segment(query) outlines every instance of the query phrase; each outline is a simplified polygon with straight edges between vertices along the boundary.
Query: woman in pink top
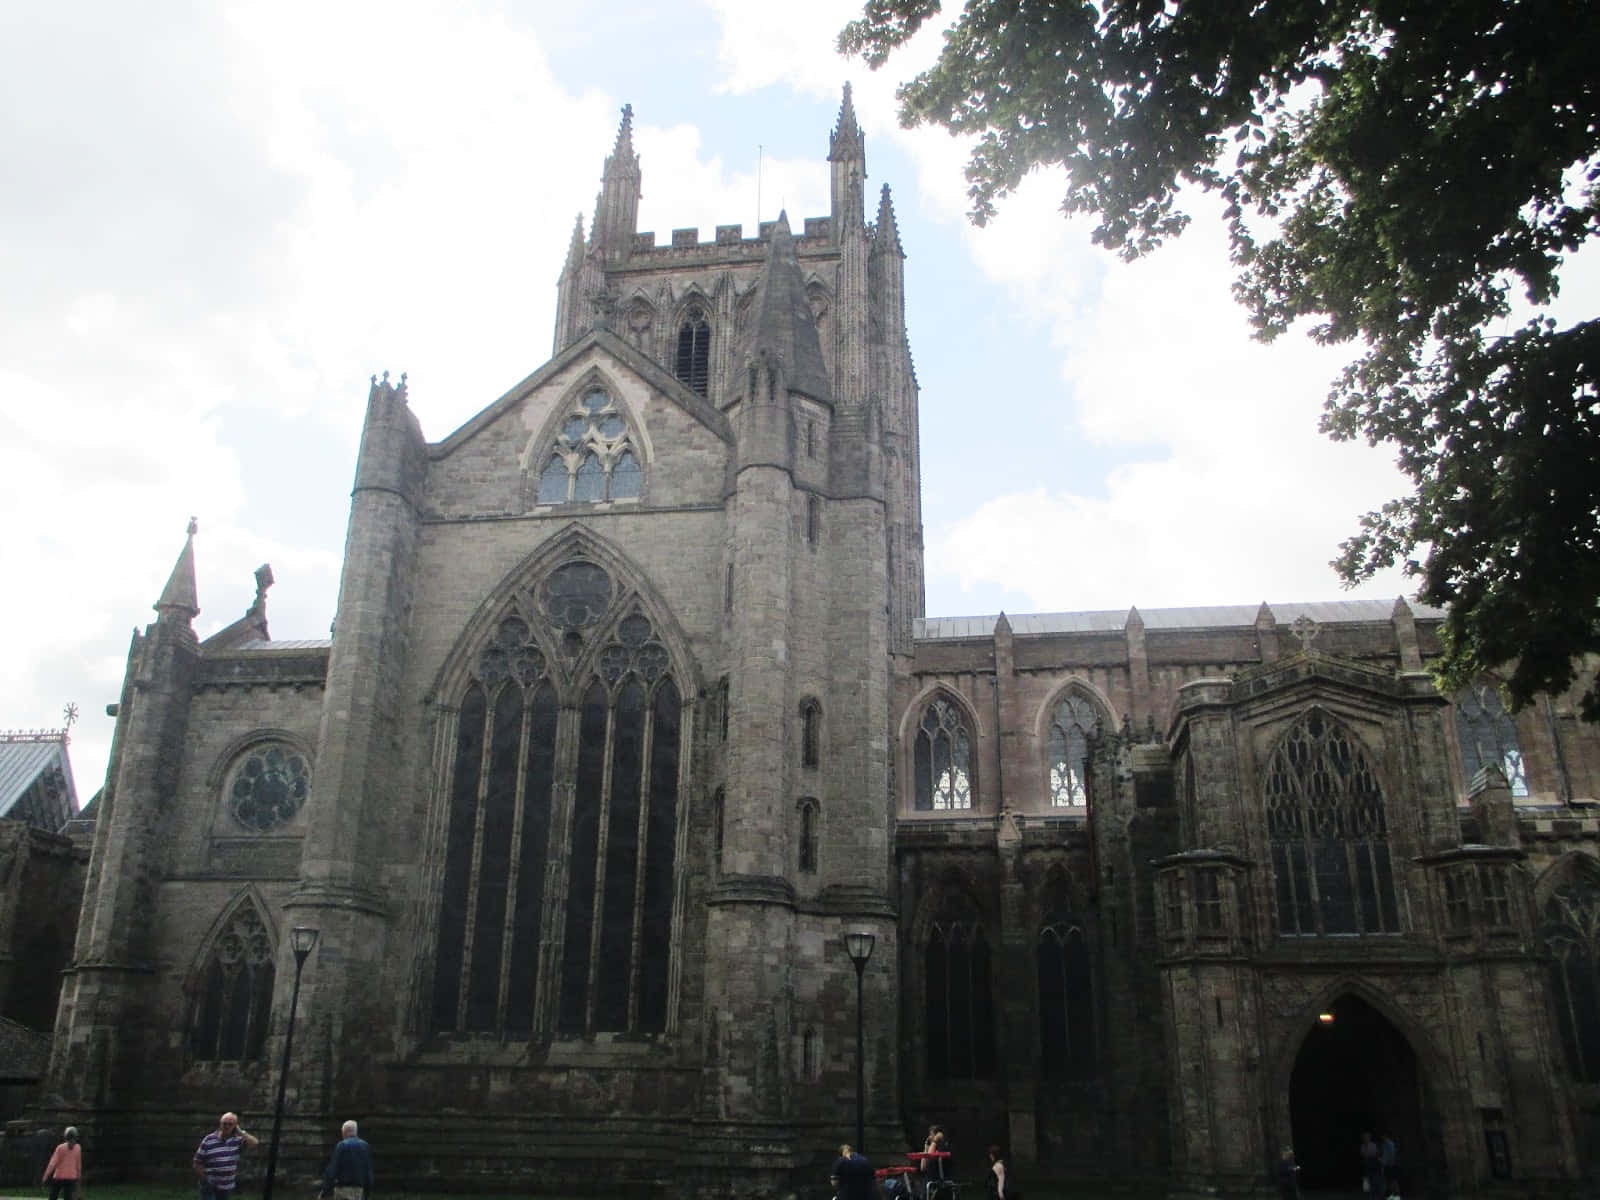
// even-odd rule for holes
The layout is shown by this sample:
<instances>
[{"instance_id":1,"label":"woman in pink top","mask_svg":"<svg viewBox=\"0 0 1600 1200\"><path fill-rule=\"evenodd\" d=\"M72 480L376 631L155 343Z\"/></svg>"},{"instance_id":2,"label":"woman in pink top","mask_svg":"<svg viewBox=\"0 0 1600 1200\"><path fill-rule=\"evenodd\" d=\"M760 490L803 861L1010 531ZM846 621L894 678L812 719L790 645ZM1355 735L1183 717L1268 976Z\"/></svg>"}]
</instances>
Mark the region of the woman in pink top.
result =
<instances>
[{"instance_id":1,"label":"woman in pink top","mask_svg":"<svg viewBox=\"0 0 1600 1200\"><path fill-rule=\"evenodd\" d=\"M49 1200L57 1200L61 1196L67 1200L74 1200L77 1186L82 1177L82 1148L78 1141L78 1130L74 1127L67 1127L64 1132L64 1141L57 1146L45 1170L42 1181L50 1184Z\"/></svg>"}]
</instances>

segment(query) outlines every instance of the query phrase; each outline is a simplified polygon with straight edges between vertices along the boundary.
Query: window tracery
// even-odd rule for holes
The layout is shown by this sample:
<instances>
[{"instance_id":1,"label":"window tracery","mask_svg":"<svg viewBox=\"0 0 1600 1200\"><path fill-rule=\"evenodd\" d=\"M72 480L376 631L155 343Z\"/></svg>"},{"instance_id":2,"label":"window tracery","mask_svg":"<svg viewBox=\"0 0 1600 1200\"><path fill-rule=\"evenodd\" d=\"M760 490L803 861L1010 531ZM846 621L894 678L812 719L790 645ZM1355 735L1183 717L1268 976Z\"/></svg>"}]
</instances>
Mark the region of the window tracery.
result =
<instances>
[{"instance_id":1,"label":"window tracery","mask_svg":"<svg viewBox=\"0 0 1600 1200\"><path fill-rule=\"evenodd\" d=\"M239 906L214 940L202 970L192 1012L189 1035L190 1054L195 1061L246 1062L262 1059L269 1022L275 973L273 944L256 905L247 901Z\"/></svg>"},{"instance_id":2,"label":"window tracery","mask_svg":"<svg viewBox=\"0 0 1600 1200\"><path fill-rule=\"evenodd\" d=\"M1275 882L1279 933L1291 936L1394 933L1399 929L1384 803L1375 772L1361 741L1320 710L1314 709L1291 728L1272 753L1265 779L1266 813Z\"/></svg>"},{"instance_id":3,"label":"window tracery","mask_svg":"<svg viewBox=\"0 0 1600 1200\"><path fill-rule=\"evenodd\" d=\"M310 770L305 756L288 744L273 742L253 747L234 770L227 792L227 806L229 813L240 826L253 832L267 832L288 823L298 814L309 792Z\"/></svg>"},{"instance_id":4,"label":"window tracery","mask_svg":"<svg viewBox=\"0 0 1600 1200\"><path fill-rule=\"evenodd\" d=\"M924 950L926 1060L928 1079L989 1078L995 1070L995 1041L989 950L982 925L969 905L949 906L930 924Z\"/></svg>"},{"instance_id":5,"label":"window tracery","mask_svg":"<svg viewBox=\"0 0 1600 1200\"><path fill-rule=\"evenodd\" d=\"M1514 720L1503 704L1498 689L1491 684L1483 683L1466 688L1454 698L1457 734L1465 779L1469 784L1479 770L1489 766L1498 767L1504 775L1514 797L1527 797L1529 793L1525 765Z\"/></svg>"},{"instance_id":6,"label":"window tracery","mask_svg":"<svg viewBox=\"0 0 1600 1200\"><path fill-rule=\"evenodd\" d=\"M674 374L680 381L701 396L708 395L709 370L710 326L703 309L697 305L689 307L679 328L674 366Z\"/></svg>"},{"instance_id":7,"label":"window tracery","mask_svg":"<svg viewBox=\"0 0 1600 1200\"><path fill-rule=\"evenodd\" d=\"M1070 916L1058 916L1047 921L1039 932L1036 949L1039 998L1041 1073L1047 1077L1079 1079L1093 1075L1094 1045L1093 986L1089 950L1082 922Z\"/></svg>"},{"instance_id":8,"label":"window tracery","mask_svg":"<svg viewBox=\"0 0 1600 1200\"><path fill-rule=\"evenodd\" d=\"M1100 710L1085 696L1075 692L1067 694L1057 705L1053 714L1049 735L1050 765L1049 774L1050 802L1052 807L1082 808L1088 803L1087 784L1088 744L1102 718Z\"/></svg>"},{"instance_id":9,"label":"window tracery","mask_svg":"<svg viewBox=\"0 0 1600 1200\"><path fill-rule=\"evenodd\" d=\"M974 790L971 757L971 735L961 709L949 699L941 697L933 700L925 709L917 730L914 747L915 806L919 810L945 811L971 809L974 805Z\"/></svg>"},{"instance_id":10,"label":"window tracery","mask_svg":"<svg viewBox=\"0 0 1600 1200\"><path fill-rule=\"evenodd\" d=\"M1540 936L1552 960L1551 975L1561 1035L1574 1077L1582 1083L1600 1082L1600 886L1588 871L1574 872L1570 879L1553 890L1543 907Z\"/></svg>"},{"instance_id":11,"label":"window tracery","mask_svg":"<svg viewBox=\"0 0 1600 1200\"><path fill-rule=\"evenodd\" d=\"M605 388L591 387L582 393L562 423L538 481L535 501L540 504L589 503L640 497L643 475L633 438L619 405Z\"/></svg>"},{"instance_id":12,"label":"window tracery","mask_svg":"<svg viewBox=\"0 0 1600 1200\"><path fill-rule=\"evenodd\" d=\"M578 560L554 570L533 592L542 626L561 637L552 655L518 606L503 618L476 657L456 716L431 1004L435 1032L528 1037L537 1027L570 1034L662 1032L666 1024L682 706L667 649L639 606L604 624L618 591L603 567ZM546 995L540 996L540 954L550 959ZM562 795L572 796L570 816L556 812ZM587 634L602 633L591 650Z\"/></svg>"}]
</instances>

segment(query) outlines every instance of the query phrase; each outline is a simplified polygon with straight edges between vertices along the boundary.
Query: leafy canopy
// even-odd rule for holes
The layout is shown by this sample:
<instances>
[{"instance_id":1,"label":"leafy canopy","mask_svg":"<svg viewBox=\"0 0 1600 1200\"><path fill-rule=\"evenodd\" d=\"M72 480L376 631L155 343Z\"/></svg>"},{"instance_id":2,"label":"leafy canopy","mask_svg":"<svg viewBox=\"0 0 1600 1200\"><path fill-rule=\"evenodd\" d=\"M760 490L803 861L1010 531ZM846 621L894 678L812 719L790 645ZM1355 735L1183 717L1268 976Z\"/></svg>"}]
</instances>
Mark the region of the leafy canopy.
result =
<instances>
[{"instance_id":1,"label":"leafy canopy","mask_svg":"<svg viewBox=\"0 0 1600 1200\"><path fill-rule=\"evenodd\" d=\"M1321 423L1334 439L1392 443L1415 491L1365 515L1333 565L1351 585L1398 561L1419 583L1419 600L1448 608L1440 682L1452 689L1488 671L1502 674L1513 705L1568 688L1600 642L1600 321L1559 324L1548 314L1565 260L1600 229L1600 5L1591 0L1131 0L968 0L934 66L900 87L901 118L977 137L967 171L977 224L1037 166L1066 168L1065 213L1096 216L1095 241L1132 259L1182 231L1187 219L1175 203L1184 184L1219 193L1227 207L1238 298L1264 341L1306 318L1318 342L1363 341L1366 350L1333 384ZM839 46L878 67L941 8L937 0L867 0L863 16L844 29ZM1582 702L1585 718L1600 719L1600 690L1591 682Z\"/></svg>"}]
</instances>

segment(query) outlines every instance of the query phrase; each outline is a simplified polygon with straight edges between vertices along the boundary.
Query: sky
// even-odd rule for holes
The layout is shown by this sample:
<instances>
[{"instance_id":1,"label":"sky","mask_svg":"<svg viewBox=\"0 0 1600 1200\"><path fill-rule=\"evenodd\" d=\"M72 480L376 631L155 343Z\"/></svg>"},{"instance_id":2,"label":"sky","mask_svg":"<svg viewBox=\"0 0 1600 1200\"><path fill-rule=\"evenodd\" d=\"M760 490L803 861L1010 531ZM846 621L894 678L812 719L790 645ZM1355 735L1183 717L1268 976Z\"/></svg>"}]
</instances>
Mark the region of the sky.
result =
<instances>
[{"instance_id":1,"label":"sky","mask_svg":"<svg viewBox=\"0 0 1600 1200\"><path fill-rule=\"evenodd\" d=\"M1087 224L1060 216L1060 178L1038 173L984 230L965 221L964 145L938 130L898 128L893 90L937 49L925 36L876 73L836 55L832 40L859 5L843 0L781 6L726 0L584 5L467 1L84 3L0 6L0 572L0 618L7 674L0 728L59 727L64 704L80 705L71 754L81 800L100 787L132 629L146 625L194 515L201 637L239 618L252 602L256 566L273 565L268 614L275 639L328 636L369 375L408 372L410 402L429 440L439 441L549 358L557 280L576 214L588 218L622 103L632 103L643 176L640 230L698 227L828 213L827 141L847 79L866 135L869 194L890 183L906 252L907 321L920 384L928 616L1333 599L1343 594L1328 563L1361 514L1404 489L1388 449L1330 443L1315 428L1328 386L1351 352L1292 335L1261 346L1231 300L1225 242L1214 204L1194 197L1192 228L1172 245L1130 266L1091 245ZM1412 589L1392 573L1356 594L1389 598Z\"/></svg>"}]
</instances>

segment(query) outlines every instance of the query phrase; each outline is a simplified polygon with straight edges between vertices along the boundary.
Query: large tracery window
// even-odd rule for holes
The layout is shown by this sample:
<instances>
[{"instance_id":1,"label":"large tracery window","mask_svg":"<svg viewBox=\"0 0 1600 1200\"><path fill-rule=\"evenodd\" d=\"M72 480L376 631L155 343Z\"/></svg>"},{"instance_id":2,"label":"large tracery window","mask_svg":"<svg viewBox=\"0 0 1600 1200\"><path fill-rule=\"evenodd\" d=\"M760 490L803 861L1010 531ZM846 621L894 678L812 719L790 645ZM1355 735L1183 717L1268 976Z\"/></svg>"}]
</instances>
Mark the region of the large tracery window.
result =
<instances>
[{"instance_id":1,"label":"large tracery window","mask_svg":"<svg viewBox=\"0 0 1600 1200\"><path fill-rule=\"evenodd\" d=\"M698 307L690 307L679 329L674 367L675 377L701 396L708 395L709 367L710 327L703 310Z\"/></svg>"},{"instance_id":2,"label":"large tracery window","mask_svg":"<svg viewBox=\"0 0 1600 1200\"><path fill-rule=\"evenodd\" d=\"M246 901L240 905L214 940L200 976L191 1014L189 1042L191 1056L195 1061L246 1062L262 1059L268 1027L275 974L273 945L261 916L253 903Z\"/></svg>"},{"instance_id":3,"label":"large tracery window","mask_svg":"<svg viewBox=\"0 0 1600 1200\"><path fill-rule=\"evenodd\" d=\"M1394 933L1399 929L1383 798L1372 765L1359 739L1320 710L1312 710L1280 741L1269 762L1265 781L1267 824L1274 870L1279 933L1293 936Z\"/></svg>"},{"instance_id":4,"label":"large tracery window","mask_svg":"<svg viewBox=\"0 0 1600 1200\"><path fill-rule=\"evenodd\" d=\"M1469 785L1477 772L1485 767L1496 766L1502 771L1514 797L1526 797L1529 793L1526 771L1514 720L1504 706L1497 688L1489 684L1479 684L1465 689L1454 697L1457 732L1465 779Z\"/></svg>"},{"instance_id":5,"label":"large tracery window","mask_svg":"<svg viewBox=\"0 0 1600 1200\"><path fill-rule=\"evenodd\" d=\"M1049 736L1050 765L1049 772L1050 801L1051 807L1084 808L1088 803L1087 784L1088 744L1101 718L1099 710L1084 696L1074 693L1063 698L1054 710Z\"/></svg>"},{"instance_id":6,"label":"large tracery window","mask_svg":"<svg viewBox=\"0 0 1600 1200\"><path fill-rule=\"evenodd\" d=\"M1600 884L1590 871L1574 871L1569 881L1555 888L1543 906L1540 936L1552 958L1552 984L1559 1026L1572 1072L1581 1083L1600 1083Z\"/></svg>"},{"instance_id":7,"label":"large tracery window","mask_svg":"<svg viewBox=\"0 0 1600 1200\"><path fill-rule=\"evenodd\" d=\"M914 748L915 807L919 810L970 810L975 805L971 755L972 738L961 709L949 699L937 698L926 707L918 727Z\"/></svg>"},{"instance_id":8,"label":"large tracery window","mask_svg":"<svg viewBox=\"0 0 1600 1200\"><path fill-rule=\"evenodd\" d=\"M639 497L642 490L642 470L633 440L618 404L605 389L596 387L585 391L563 422L538 481L536 503L589 503Z\"/></svg>"},{"instance_id":9,"label":"large tracery window","mask_svg":"<svg viewBox=\"0 0 1600 1200\"><path fill-rule=\"evenodd\" d=\"M1079 1079L1090 1077L1094 1071L1094 1010L1090 955L1082 922L1070 916L1051 918L1040 931L1037 944L1041 1069L1045 1077Z\"/></svg>"},{"instance_id":10,"label":"large tracery window","mask_svg":"<svg viewBox=\"0 0 1600 1200\"><path fill-rule=\"evenodd\" d=\"M995 1040L989 950L981 923L969 904L948 905L931 924L924 949L926 1056L928 1079L989 1078L995 1070Z\"/></svg>"},{"instance_id":11,"label":"large tracery window","mask_svg":"<svg viewBox=\"0 0 1600 1200\"><path fill-rule=\"evenodd\" d=\"M505 617L480 653L458 710L432 993L433 1030L527 1037L537 1027L569 1034L663 1031L666 1023L682 713L668 653L642 609L617 605L613 581L596 563L572 562L557 569L538 590L531 621L516 610ZM558 812L561 796L570 796L571 814ZM605 620L617 606L628 611L620 620Z\"/></svg>"}]
</instances>

